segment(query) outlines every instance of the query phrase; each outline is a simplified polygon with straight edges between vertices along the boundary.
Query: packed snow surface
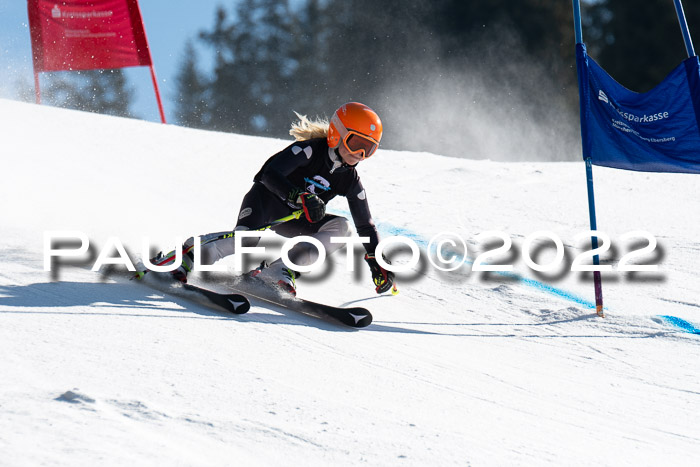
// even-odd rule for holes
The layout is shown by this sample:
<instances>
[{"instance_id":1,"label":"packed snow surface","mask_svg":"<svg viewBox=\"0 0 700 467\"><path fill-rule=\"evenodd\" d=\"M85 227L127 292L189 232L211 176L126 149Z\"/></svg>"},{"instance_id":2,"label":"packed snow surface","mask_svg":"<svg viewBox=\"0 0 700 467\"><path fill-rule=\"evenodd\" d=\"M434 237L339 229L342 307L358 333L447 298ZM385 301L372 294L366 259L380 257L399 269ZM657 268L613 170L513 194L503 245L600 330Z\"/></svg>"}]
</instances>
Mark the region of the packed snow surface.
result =
<instances>
[{"instance_id":1,"label":"packed snow surface","mask_svg":"<svg viewBox=\"0 0 700 467\"><path fill-rule=\"evenodd\" d=\"M700 301L699 176L651 174L594 168L599 229L610 235L613 247L603 260L616 268L602 277L606 318L596 316L591 277L570 271L571 260L586 248L575 236L589 230L584 163L504 163L448 158L433 154L382 150L358 167L381 236L408 237L420 247L421 261L410 271L398 274L399 295L376 296L359 248L350 273L345 251L334 254L320 269L298 280L299 296L331 304L368 307L375 322L359 331L283 309L255 306L243 316L228 315L178 290L129 281L123 265L90 270L105 245L123 244L133 259L141 258L142 243L166 250L192 235L232 229L241 201L260 165L290 141L200 131L0 100L2 176L0 197L0 465L14 465L695 465L700 456ZM546 229L561 238L566 249L562 270L538 275L522 259L522 244L529 235ZM55 260L51 272L44 271L45 235L50 231L83 231L91 245L87 258ZM431 237L449 231L466 240L468 261L455 272L439 272L427 259ZM636 262L660 265L658 272L626 273L616 271L620 257L648 242L622 239L624 233L641 230L651 233L659 245ZM495 237L475 238L489 231L502 231L514 242L511 250L486 262L515 265L513 273L480 273L470 270L477 254L503 243ZM227 273L195 274L191 282L222 291L236 271L227 258ZM542 237L528 250L543 265L554 256L553 244ZM409 262L409 249L388 248L398 266ZM328 210L347 216L346 200L337 198ZM279 244L270 244L267 257L273 260ZM57 247L76 248L75 241Z\"/></svg>"}]
</instances>

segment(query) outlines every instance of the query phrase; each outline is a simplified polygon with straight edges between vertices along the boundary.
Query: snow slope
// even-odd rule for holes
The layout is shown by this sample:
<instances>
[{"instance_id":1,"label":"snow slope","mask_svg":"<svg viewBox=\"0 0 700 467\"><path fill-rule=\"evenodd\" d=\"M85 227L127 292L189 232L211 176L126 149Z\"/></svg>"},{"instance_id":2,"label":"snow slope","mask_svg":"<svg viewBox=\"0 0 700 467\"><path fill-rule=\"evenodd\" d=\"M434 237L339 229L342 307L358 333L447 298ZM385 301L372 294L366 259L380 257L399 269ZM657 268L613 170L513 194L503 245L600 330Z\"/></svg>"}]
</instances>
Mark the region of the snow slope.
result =
<instances>
[{"instance_id":1,"label":"snow slope","mask_svg":"<svg viewBox=\"0 0 700 467\"><path fill-rule=\"evenodd\" d=\"M700 326L698 222L700 177L636 173L594 168L599 227L613 238L612 264L630 248L617 238L627 231L648 230L658 239L659 274L605 274L603 287L607 318L595 316L591 281L569 271L550 278L535 275L517 255L503 257L515 265L514 276L476 274L468 265L453 273L441 273L424 260L413 272L400 275L400 295L377 297L362 260L356 260L356 273L346 272L345 253L335 255L322 271L299 279L300 296L334 304L358 304L372 309L376 321L358 332L284 310L255 307L244 316L230 316L179 295L124 280L123 275L91 273L92 262L110 237L117 237L134 257L139 257L143 240L164 248L190 235L232 229L242 197L259 165L288 141L205 132L0 100L2 176L0 200L0 465L565 465L693 465L700 456ZM407 235L424 248L437 232L453 231L468 241L470 261L481 248L473 238L482 231L503 230L513 239L517 251L524 238L538 230L552 230L564 240L569 260L576 253L573 237L589 228L583 163L498 163L447 158L431 154L382 150L359 167L381 235ZM89 235L91 259L43 271L44 231L77 229ZM231 272L212 276L209 286L223 290ZM335 213L348 212L342 198L330 206Z\"/></svg>"}]
</instances>

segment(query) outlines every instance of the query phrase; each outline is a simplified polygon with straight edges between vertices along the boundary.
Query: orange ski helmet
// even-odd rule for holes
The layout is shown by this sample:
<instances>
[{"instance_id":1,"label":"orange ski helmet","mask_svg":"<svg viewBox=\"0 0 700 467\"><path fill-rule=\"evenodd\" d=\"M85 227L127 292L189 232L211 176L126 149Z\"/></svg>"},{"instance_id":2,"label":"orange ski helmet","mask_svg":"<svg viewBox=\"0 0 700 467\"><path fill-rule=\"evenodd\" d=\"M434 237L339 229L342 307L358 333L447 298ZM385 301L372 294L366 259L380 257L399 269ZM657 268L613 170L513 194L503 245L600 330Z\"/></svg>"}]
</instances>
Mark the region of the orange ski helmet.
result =
<instances>
[{"instance_id":1,"label":"orange ski helmet","mask_svg":"<svg viewBox=\"0 0 700 467\"><path fill-rule=\"evenodd\" d=\"M382 137L383 127L379 116L370 108L363 104L355 102L349 102L338 108L331 119L327 139L330 148L336 148L342 143L349 152L353 154L361 153L363 159L370 157L376 150Z\"/></svg>"}]
</instances>

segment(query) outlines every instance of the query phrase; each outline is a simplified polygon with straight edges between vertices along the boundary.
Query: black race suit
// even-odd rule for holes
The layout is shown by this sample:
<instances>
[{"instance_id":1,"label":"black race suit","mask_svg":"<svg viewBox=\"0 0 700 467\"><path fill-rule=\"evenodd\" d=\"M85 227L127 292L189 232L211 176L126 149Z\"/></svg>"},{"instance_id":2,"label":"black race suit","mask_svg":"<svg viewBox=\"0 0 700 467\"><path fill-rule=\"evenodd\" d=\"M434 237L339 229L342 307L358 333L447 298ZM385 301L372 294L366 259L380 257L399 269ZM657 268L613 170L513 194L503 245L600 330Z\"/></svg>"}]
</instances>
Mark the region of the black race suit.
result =
<instances>
[{"instance_id":1,"label":"black race suit","mask_svg":"<svg viewBox=\"0 0 700 467\"><path fill-rule=\"evenodd\" d=\"M324 137L306 141L296 142L269 158L254 178L254 184L242 201L236 230L257 229L302 208L287 199L290 193L296 189L313 193L326 203L338 195L346 197L358 235L362 237L369 237L369 242L363 245L368 253L373 253L379 241L377 230L372 220L366 195L355 166L345 164L335 150L330 149ZM323 243L328 254L339 248L342 244L330 244L330 237L348 236L350 232L347 220L343 217L327 214L321 221L311 224L305 217L283 223L272 228L278 234L289 238L301 235L314 236ZM219 259L234 253L234 240L230 238L208 243L202 247L202 264L212 264ZM311 264L317 256L307 243L299 243L290 251L289 256L296 264ZM249 247L258 242L246 238L242 244ZM219 235L216 233L201 237L204 243L208 237Z\"/></svg>"}]
</instances>

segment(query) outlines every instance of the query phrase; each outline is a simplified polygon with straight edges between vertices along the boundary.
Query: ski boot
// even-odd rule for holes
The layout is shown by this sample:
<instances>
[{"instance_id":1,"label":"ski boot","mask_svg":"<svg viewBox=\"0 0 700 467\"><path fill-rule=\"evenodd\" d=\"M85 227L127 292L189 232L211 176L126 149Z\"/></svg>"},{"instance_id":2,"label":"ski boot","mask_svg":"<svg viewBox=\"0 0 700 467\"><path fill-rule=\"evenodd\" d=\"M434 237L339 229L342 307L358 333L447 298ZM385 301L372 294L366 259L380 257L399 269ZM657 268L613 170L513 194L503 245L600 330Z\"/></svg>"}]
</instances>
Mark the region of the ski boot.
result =
<instances>
[{"instance_id":1,"label":"ski boot","mask_svg":"<svg viewBox=\"0 0 700 467\"><path fill-rule=\"evenodd\" d=\"M250 272L250 276L261 280L293 296L296 296L296 288L295 281L301 274L286 267L280 258L269 265L264 260L259 267Z\"/></svg>"},{"instance_id":2,"label":"ski boot","mask_svg":"<svg viewBox=\"0 0 700 467\"><path fill-rule=\"evenodd\" d=\"M173 279L183 283L187 283L187 275L192 269L194 262L194 256L192 251L185 253L183 251L182 259L182 263L175 269L169 273ZM150 260L151 264L157 264L163 266L172 264L175 257L175 251L172 251L166 255L163 255L161 251L154 258Z\"/></svg>"}]
</instances>

